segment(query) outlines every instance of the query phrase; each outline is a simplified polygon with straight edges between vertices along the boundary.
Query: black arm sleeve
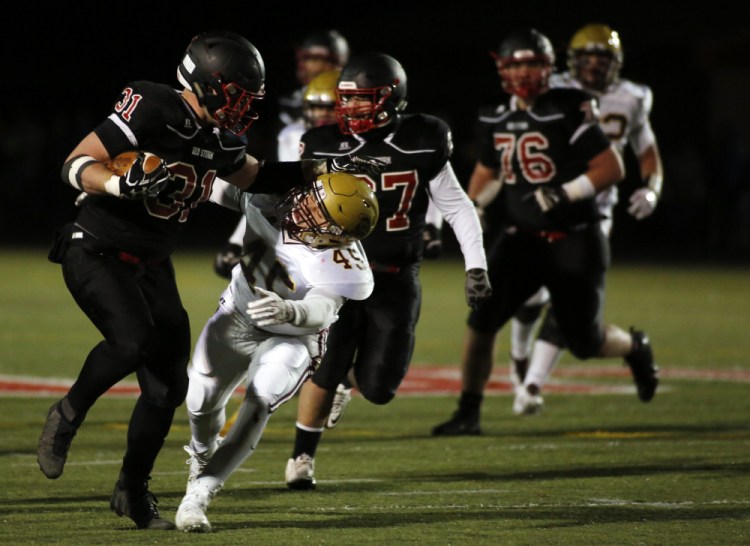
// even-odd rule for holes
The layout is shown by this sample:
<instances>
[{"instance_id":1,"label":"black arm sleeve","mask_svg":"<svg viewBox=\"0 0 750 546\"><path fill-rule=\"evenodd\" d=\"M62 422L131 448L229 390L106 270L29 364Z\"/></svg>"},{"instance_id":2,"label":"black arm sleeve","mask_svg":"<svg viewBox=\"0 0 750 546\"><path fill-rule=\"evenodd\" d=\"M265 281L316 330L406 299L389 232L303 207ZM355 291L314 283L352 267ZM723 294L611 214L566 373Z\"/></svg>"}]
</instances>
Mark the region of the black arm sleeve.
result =
<instances>
[{"instance_id":1,"label":"black arm sleeve","mask_svg":"<svg viewBox=\"0 0 750 546\"><path fill-rule=\"evenodd\" d=\"M302 161L286 162L268 162L264 161L260 164L258 174L252 184L246 191L251 193L268 194L284 194L293 187L303 185L307 183L303 175Z\"/></svg>"}]
</instances>

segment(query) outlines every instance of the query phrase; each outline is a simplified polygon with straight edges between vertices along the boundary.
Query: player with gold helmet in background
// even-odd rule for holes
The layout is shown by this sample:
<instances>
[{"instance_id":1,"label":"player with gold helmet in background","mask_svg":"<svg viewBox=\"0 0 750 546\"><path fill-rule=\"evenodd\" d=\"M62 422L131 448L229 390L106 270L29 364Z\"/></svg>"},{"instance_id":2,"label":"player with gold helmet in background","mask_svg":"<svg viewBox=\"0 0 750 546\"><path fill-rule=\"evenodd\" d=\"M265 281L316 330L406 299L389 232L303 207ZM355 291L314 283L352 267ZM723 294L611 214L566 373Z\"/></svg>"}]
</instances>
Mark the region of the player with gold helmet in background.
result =
<instances>
[{"instance_id":1,"label":"player with gold helmet in background","mask_svg":"<svg viewBox=\"0 0 750 546\"><path fill-rule=\"evenodd\" d=\"M331 70L322 73L312 79L303 91L303 119L286 126L278 135L277 144L277 152L279 161L295 161L299 159L300 151L300 140L305 131L323 125L336 123L335 108L335 90L340 70Z\"/></svg>"}]
</instances>

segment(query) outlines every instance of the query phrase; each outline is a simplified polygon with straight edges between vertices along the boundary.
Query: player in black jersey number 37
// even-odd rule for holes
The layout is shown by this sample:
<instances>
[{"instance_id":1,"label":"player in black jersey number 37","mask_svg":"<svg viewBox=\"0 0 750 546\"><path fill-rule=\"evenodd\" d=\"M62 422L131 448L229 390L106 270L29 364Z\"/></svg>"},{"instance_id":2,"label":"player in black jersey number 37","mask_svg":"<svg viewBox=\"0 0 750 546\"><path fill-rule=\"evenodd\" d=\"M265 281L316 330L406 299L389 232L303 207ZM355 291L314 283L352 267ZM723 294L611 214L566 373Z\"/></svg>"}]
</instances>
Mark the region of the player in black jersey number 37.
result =
<instances>
[{"instance_id":1,"label":"player in black jersey number 37","mask_svg":"<svg viewBox=\"0 0 750 546\"><path fill-rule=\"evenodd\" d=\"M398 60L383 53L372 52L355 55L342 70L336 88L336 113L338 124L319 127L306 132L301 138L301 158L334 158L353 153L379 158L387 165L379 175L365 177L378 197L380 215L374 231L363 243L375 280L373 294L365 300L348 302L341 308L339 320L330 327L327 351L318 370L302 388L299 399L295 443L285 470L286 485L294 490L315 488L314 457L325 426L332 427L337 422L329 419L339 387L350 376L362 397L375 404L384 405L392 400L407 372L414 350L415 330L421 307L420 265L423 258L423 235L428 201L432 201L451 226L461 247L466 274L465 289L467 304L473 306L491 294L481 230L476 212L454 173L451 162L452 139L449 127L437 117L420 113L406 113L407 75Z\"/></svg>"}]
</instances>

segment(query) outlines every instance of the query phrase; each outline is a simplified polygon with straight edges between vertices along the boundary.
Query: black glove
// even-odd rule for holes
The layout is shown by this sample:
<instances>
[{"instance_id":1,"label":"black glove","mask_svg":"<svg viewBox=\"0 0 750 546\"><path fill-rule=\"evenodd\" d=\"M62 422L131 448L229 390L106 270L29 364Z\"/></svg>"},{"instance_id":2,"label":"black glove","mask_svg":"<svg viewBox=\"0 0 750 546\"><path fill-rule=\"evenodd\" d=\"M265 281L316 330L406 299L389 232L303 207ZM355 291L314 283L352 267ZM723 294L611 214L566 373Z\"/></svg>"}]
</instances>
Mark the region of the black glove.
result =
<instances>
[{"instance_id":1,"label":"black glove","mask_svg":"<svg viewBox=\"0 0 750 546\"><path fill-rule=\"evenodd\" d=\"M222 251L216 255L214 263L214 272L221 277L228 279L231 279L232 275L232 270L240 261L242 251L242 247L232 243L228 243Z\"/></svg>"},{"instance_id":2,"label":"black glove","mask_svg":"<svg viewBox=\"0 0 750 546\"><path fill-rule=\"evenodd\" d=\"M376 158L368 156L358 156L350 154L346 155L327 159L327 169L329 173L338 172L347 172L353 174L362 174L377 178L386 168L386 163Z\"/></svg>"},{"instance_id":3,"label":"black glove","mask_svg":"<svg viewBox=\"0 0 750 546\"><path fill-rule=\"evenodd\" d=\"M114 175L105 184L106 191L120 199L137 200L158 195L164 188L169 180L170 174L165 161L152 155L148 156L140 152L131 167L121 176ZM157 160L159 164L153 165Z\"/></svg>"},{"instance_id":4,"label":"black glove","mask_svg":"<svg viewBox=\"0 0 750 546\"><path fill-rule=\"evenodd\" d=\"M486 270L478 268L472 268L466 272L465 292L467 304L473 309L476 309L479 303L490 298L492 294L492 290L488 275Z\"/></svg>"},{"instance_id":5,"label":"black glove","mask_svg":"<svg viewBox=\"0 0 750 546\"><path fill-rule=\"evenodd\" d=\"M442 251L442 243L440 230L433 224L427 223L423 232L423 255L425 259L437 259Z\"/></svg>"},{"instance_id":6,"label":"black glove","mask_svg":"<svg viewBox=\"0 0 750 546\"><path fill-rule=\"evenodd\" d=\"M565 191L561 187L547 186L542 186L526 196L529 199L534 198L540 209L545 214L570 202L570 199Z\"/></svg>"}]
</instances>

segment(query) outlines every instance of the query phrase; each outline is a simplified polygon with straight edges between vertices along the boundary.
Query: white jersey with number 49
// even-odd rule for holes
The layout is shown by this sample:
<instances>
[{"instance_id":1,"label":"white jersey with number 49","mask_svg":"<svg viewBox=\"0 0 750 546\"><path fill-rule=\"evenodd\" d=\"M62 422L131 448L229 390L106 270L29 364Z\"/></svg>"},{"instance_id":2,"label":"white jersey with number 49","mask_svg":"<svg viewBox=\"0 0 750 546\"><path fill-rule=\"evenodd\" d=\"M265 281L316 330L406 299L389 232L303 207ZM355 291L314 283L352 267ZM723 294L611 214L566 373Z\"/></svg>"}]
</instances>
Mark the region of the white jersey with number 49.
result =
<instances>
[{"instance_id":1,"label":"white jersey with number 49","mask_svg":"<svg viewBox=\"0 0 750 546\"><path fill-rule=\"evenodd\" d=\"M285 233L271 220L276 197L246 193L227 184L221 204L226 205L227 198L235 202L243 213L248 225L244 236L242 261L233 269L231 282L227 293L234 300L230 303L243 314L249 302L255 301L264 297L253 288L258 287L277 293L282 299L302 300L312 288L321 293L357 300L366 299L372 293L374 281L364 249L359 241L342 248L314 249L297 241L285 239ZM272 333L292 336L314 333L311 329L284 323L261 328ZM252 325L252 320L245 315L246 320Z\"/></svg>"}]
</instances>

